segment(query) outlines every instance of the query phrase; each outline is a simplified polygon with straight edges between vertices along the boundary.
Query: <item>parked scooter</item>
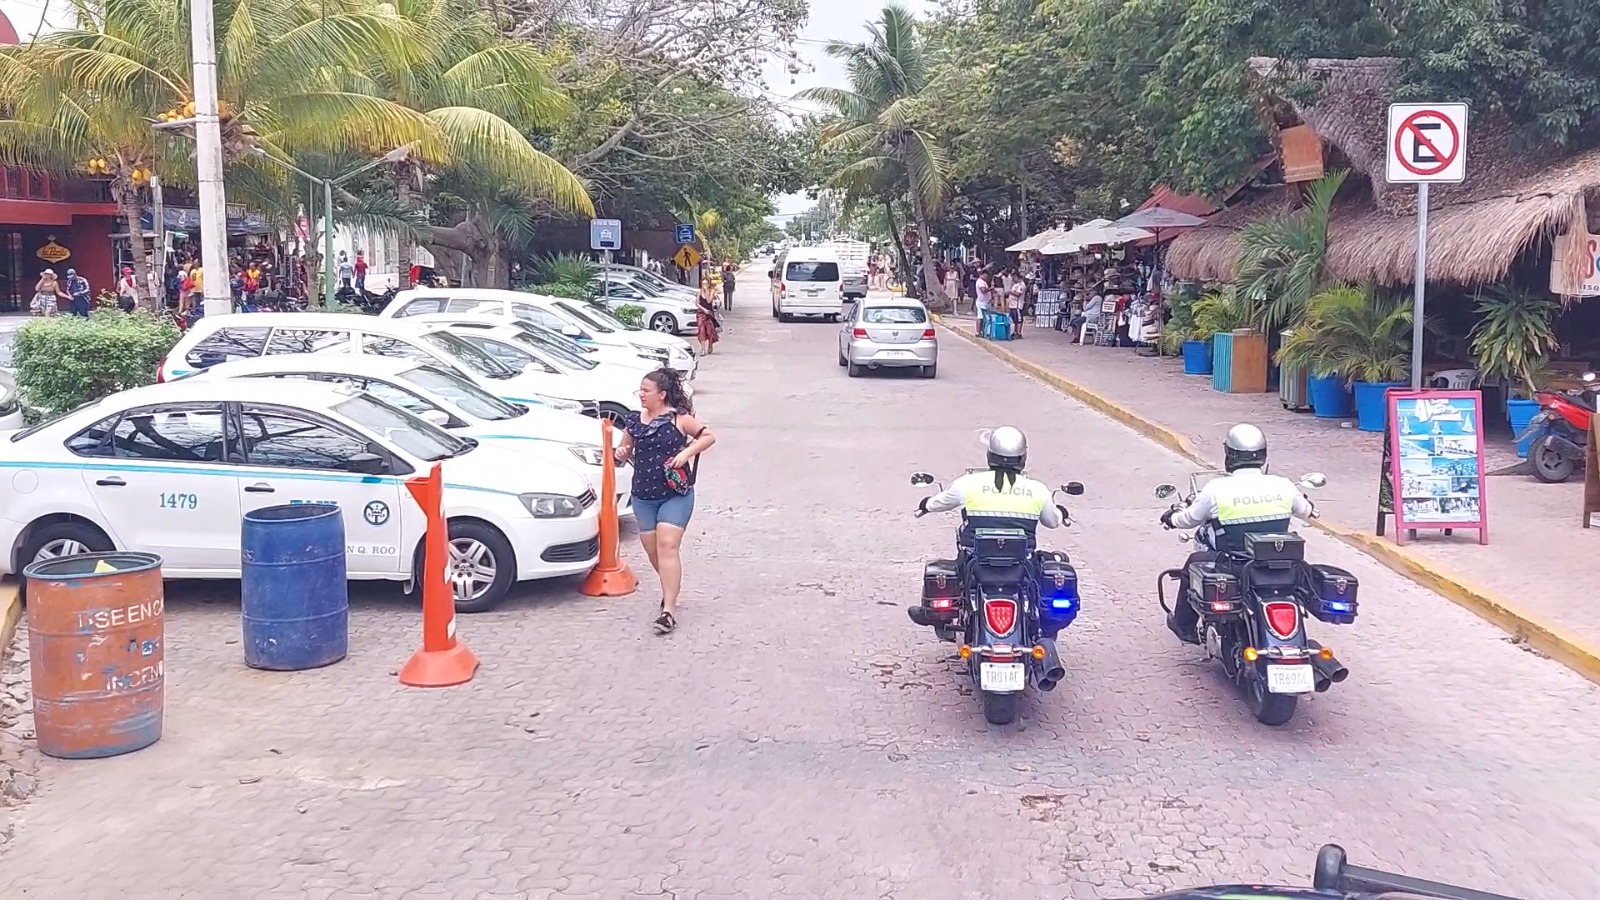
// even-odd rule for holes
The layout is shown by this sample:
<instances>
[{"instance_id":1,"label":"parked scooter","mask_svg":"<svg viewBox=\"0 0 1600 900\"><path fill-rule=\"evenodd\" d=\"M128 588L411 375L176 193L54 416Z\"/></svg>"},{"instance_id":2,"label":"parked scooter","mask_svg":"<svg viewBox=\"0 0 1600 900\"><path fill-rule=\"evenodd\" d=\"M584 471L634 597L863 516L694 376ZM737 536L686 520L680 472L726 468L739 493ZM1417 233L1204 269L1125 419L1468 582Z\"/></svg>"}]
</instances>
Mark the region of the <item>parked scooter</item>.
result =
<instances>
[{"instance_id":1,"label":"parked scooter","mask_svg":"<svg viewBox=\"0 0 1600 900\"><path fill-rule=\"evenodd\" d=\"M1537 399L1542 407L1517 438L1519 442L1530 437L1527 458L1530 470L1534 477L1544 483L1563 483L1583 470L1586 456L1587 438L1597 405L1596 395L1600 390L1600 384L1594 371L1582 374L1584 386L1579 389L1560 392L1538 392Z\"/></svg>"},{"instance_id":2,"label":"parked scooter","mask_svg":"<svg viewBox=\"0 0 1600 900\"><path fill-rule=\"evenodd\" d=\"M1058 654L1055 637L1076 618L1079 606L1077 574L1065 552L1036 549L1036 536L1010 519L972 515L963 510L955 559L934 559L925 564L921 603L906 610L913 623L933 628L941 640L958 644L976 691L982 698L985 720L1002 726L1016 720L1019 699L1029 685L1049 693L1066 674ZM912 486L932 485L944 490L930 473L918 472L911 476ZM1084 484L1069 481L1052 494L1082 495ZM1072 523L1065 507L1058 504L1064 527Z\"/></svg>"},{"instance_id":3,"label":"parked scooter","mask_svg":"<svg viewBox=\"0 0 1600 900\"><path fill-rule=\"evenodd\" d=\"M1222 547L1223 536L1213 524L1180 536L1180 541L1194 541L1200 550L1218 552L1214 561L1192 555L1183 568L1162 571L1157 584L1159 603L1170 616L1172 610L1164 591L1168 578L1179 582L1173 603L1189 603L1199 615L1197 635L1209 658L1219 659L1226 674L1246 690L1252 712L1262 724L1278 726L1292 720L1300 694L1325 691L1348 678L1348 671L1334 656L1332 650L1309 638L1303 625L1306 613L1328 624L1351 624L1357 613L1357 578L1339 567L1306 563L1304 538L1290 532L1245 534L1241 543ZM1189 494L1174 510L1189 505L1200 489L1200 478L1218 473L1192 473ZM1299 481L1302 488L1322 488L1328 481L1322 473L1308 473ZM1179 492L1175 485L1163 484L1154 489L1156 497L1169 500Z\"/></svg>"}]
</instances>

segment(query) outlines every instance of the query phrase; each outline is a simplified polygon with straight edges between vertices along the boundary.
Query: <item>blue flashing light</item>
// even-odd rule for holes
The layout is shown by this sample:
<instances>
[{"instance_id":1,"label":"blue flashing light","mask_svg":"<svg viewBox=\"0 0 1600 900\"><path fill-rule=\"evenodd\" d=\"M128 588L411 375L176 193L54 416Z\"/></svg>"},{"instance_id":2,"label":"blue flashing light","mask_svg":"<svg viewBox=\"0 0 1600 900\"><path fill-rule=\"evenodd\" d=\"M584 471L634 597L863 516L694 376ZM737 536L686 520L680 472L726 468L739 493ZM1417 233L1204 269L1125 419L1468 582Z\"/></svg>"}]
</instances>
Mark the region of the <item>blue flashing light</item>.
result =
<instances>
[{"instance_id":1,"label":"blue flashing light","mask_svg":"<svg viewBox=\"0 0 1600 900\"><path fill-rule=\"evenodd\" d=\"M1349 612L1351 609L1351 604L1343 602L1324 601L1323 605L1326 610L1332 612Z\"/></svg>"}]
</instances>

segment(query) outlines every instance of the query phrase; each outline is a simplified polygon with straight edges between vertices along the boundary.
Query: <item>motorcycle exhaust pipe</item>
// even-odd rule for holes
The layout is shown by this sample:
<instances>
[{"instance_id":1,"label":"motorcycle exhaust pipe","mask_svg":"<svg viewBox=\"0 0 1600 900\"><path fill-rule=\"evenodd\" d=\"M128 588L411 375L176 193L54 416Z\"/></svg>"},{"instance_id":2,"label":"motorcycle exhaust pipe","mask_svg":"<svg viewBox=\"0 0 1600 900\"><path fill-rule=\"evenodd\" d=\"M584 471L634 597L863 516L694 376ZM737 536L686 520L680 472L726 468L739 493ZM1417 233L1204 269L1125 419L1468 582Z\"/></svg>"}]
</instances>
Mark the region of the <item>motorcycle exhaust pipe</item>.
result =
<instances>
[{"instance_id":1,"label":"motorcycle exhaust pipe","mask_svg":"<svg viewBox=\"0 0 1600 900\"><path fill-rule=\"evenodd\" d=\"M1051 687L1043 689L1048 690L1053 688L1055 684L1064 679L1066 672L1060 661L1055 640L1051 638L1040 638L1039 643L1045 650L1045 658L1039 661L1038 668L1041 682L1046 681L1051 682Z\"/></svg>"},{"instance_id":2,"label":"motorcycle exhaust pipe","mask_svg":"<svg viewBox=\"0 0 1600 900\"><path fill-rule=\"evenodd\" d=\"M1348 678L1349 672L1347 668L1335 658L1325 658L1317 656L1311 660L1315 678L1315 688L1317 692L1324 692L1333 684L1341 683Z\"/></svg>"}]
</instances>

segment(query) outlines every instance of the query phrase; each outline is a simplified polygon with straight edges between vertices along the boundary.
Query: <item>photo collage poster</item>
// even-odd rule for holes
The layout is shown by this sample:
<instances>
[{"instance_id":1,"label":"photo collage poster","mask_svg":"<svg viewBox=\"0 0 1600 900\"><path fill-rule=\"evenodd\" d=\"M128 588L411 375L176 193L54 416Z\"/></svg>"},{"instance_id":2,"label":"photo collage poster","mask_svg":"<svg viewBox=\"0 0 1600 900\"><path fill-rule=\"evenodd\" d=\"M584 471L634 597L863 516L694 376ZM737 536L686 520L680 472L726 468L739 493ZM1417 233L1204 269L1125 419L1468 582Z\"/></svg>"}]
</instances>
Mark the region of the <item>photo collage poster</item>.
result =
<instances>
[{"instance_id":1,"label":"photo collage poster","mask_svg":"<svg viewBox=\"0 0 1600 900\"><path fill-rule=\"evenodd\" d=\"M1066 312L1064 308L1065 298L1065 292L1058 289L1042 289L1037 292L1034 303L1034 326L1040 328L1057 328L1059 318Z\"/></svg>"},{"instance_id":2,"label":"photo collage poster","mask_svg":"<svg viewBox=\"0 0 1600 900\"><path fill-rule=\"evenodd\" d=\"M1444 525L1469 526L1482 524L1481 492L1482 479L1477 395L1431 396L1394 397L1394 439L1397 445L1399 519L1409 526Z\"/></svg>"}]
</instances>

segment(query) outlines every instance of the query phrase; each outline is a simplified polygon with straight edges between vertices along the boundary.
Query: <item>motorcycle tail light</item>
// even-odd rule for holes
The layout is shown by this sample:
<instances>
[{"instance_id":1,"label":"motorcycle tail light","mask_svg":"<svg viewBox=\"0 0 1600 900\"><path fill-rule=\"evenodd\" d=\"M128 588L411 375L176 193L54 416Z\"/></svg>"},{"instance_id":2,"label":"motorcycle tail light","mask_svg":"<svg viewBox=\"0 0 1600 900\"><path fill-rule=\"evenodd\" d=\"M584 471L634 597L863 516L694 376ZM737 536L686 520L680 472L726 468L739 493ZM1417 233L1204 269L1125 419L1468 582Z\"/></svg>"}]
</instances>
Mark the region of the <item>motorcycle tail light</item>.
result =
<instances>
[{"instance_id":1,"label":"motorcycle tail light","mask_svg":"<svg viewBox=\"0 0 1600 900\"><path fill-rule=\"evenodd\" d=\"M1296 604L1288 602L1271 602L1264 604L1263 609L1267 625L1274 634L1281 638L1288 638L1294 635L1298 629L1299 619L1299 612Z\"/></svg>"},{"instance_id":2,"label":"motorcycle tail light","mask_svg":"<svg viewBox=\"0 0 1600 900\"><path fill-rule=\"evenodd\" d=\"M954 608L955 604L955 599L946 597L938 597L932 599L929 605L931 609L938 610L948 610Z\"/></svg>"},{"instance_id":3,"label":"motorcycle tail light","mask_svg":"<svg viewBox=\"0 0 1600 900\"><path fill-rule=\"evenodd\" d=\"M1017 614L1017 605L1015 601L1009 600L990 600L985 603L984 610L986 621L991 631L999 635L1009 634L1015 626Z\"/></svg>"}]
</instances>

